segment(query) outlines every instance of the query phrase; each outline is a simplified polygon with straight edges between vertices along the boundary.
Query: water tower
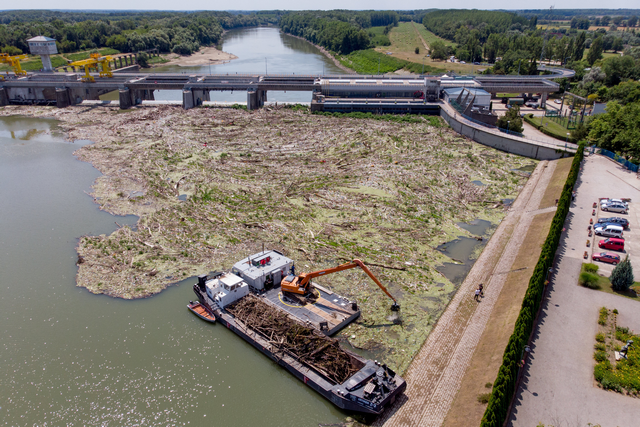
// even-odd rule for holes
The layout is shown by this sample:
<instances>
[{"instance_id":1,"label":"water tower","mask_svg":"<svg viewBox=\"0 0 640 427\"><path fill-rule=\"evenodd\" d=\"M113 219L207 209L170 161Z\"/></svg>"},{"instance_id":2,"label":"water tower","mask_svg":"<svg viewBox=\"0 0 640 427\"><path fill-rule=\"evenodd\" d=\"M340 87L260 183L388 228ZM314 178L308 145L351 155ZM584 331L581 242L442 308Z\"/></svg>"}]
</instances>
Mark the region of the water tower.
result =
<instances>
[{"instance_id":1,"label":"water tower","mask_svg":"<svg viewBox=\"0 0 640 427\"><path fill-rule=\"evenodd\" d=\"M30 53L36 55L40 55L42 62L44 70L49 72L54 71L51 62L50 55L58 53L55 41L55 39L44 36L38 36L27 40L30 49Z\"/></svg>"}]
</instances>

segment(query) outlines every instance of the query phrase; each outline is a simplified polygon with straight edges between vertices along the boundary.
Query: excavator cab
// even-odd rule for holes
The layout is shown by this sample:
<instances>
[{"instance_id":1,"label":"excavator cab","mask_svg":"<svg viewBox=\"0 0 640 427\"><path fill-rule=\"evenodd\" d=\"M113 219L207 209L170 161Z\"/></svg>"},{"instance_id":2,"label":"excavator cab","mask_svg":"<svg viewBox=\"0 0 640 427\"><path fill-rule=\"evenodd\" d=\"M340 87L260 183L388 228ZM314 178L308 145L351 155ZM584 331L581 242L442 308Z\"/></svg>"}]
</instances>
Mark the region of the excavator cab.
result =
<instances>
[{"instance_id":1,"label":"excavator cab","mask_svg":"<svg viewBox=\"0 0 640 427\"><path fill-rule=\"evenodd\" d=\"M281 289L284 295L288 295L296 300L300 300L300 295L304 301L312 300L317 297L317 290L315 290L311 282L311 279L321 276L357 267L361 268L378 286L387 296L393 300L392 311L399 311L400 307L397 301L364 264L361 260L356 259L351 262L339 265L339 266L310 273L302 273L298 275L290 274L281 280Z\"/></svg>"}]
</instances>

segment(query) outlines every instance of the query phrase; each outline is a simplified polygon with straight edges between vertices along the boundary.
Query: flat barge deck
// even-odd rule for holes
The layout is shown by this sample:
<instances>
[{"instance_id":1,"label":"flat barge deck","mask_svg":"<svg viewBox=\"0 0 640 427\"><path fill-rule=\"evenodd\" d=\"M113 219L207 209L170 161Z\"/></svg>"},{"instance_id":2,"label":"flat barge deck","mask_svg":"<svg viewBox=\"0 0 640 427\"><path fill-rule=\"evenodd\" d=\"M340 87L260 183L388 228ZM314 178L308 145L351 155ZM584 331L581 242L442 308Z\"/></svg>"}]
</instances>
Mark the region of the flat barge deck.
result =
<instances>
[{"instance_id":1,"label":"flat barge deck","mask_svg":"<svg viewBox=\"0 0 640 427\"><path fill-rule=\"evenodd\" d=\"M280 283L285 275L294 272L293 261L275 251L261 252L235 264L230 273L215 273L210 276L201 276L193 289L201 305L222 324L337 406L347 411L378 415L406 389L406 381L384 364L364 358L340 347L339 342L329 336L356 319L360 314L356 304L320 286L315 286L316 298L302 299L281 293Z\"/></svg>"}]
</instances>

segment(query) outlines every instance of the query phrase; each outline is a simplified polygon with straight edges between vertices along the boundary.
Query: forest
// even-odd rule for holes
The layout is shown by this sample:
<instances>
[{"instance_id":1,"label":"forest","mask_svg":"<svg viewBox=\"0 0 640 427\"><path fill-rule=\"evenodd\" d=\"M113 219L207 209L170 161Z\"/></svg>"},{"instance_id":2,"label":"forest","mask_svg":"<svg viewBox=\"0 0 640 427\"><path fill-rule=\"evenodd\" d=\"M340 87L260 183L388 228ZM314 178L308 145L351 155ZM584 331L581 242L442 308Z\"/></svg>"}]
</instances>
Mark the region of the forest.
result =
<instances>
[{"instance_id":1,"label":"forest","mask_svg":"<svg viewBox=\"0 0 640 427\"><path fill-rule=\"evenodd\" d=\"M388 11L364 11L360 12L340 11L330 11L326 12L314 11L307 11L303 12L291 12L281 17L279 25L283 32L304 38L312 43L317 44L331 51L343 54L348 54L354 51L366 49L372 45L372 39L376 35L368 33L367 29L373 27L391 27L397 25L399 18L398 12Z\"/></svg>"},{"instance_id":2,"label":"forest","mask_svg":"<svg viewBox=\"0 0 640 427\"><path fill-rule=\"evenodd\" d=\"M0 44L4 53L17 54L28 51L26 40L34 36L41 35L55 38L59 53L64 53L108 47L123 52L134 52L157 48L164 53L172 52L182 54L189 54L198 50L200 46L217 44L224 29L273 24L277 23L280 12L265 12L246 15L235 15L225 12L107 12L103 13L91 12L21 11L0 12Z\"/></svg>"}]
</instances>

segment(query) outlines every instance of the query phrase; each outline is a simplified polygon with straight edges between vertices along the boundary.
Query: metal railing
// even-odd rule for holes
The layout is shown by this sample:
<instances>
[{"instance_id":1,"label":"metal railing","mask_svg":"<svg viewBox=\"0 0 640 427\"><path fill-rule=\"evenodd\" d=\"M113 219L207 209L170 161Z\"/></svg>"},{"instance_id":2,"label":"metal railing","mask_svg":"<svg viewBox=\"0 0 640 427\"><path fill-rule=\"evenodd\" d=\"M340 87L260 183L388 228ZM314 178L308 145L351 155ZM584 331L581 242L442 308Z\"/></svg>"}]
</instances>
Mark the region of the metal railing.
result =
<instances>
[{"instance_id":1,"label":"metal railing","mask_svg":"<svg viewBox=\"0 0 640 427\"><path fill-rule=\"evenodd\" d=\"M617 154L604 149L600 149L599 154L610 158L619 163L627 169L637 173L639 169L639 165L634 164L630 162L623 157Z\"/></svg>"}]
</instances>

